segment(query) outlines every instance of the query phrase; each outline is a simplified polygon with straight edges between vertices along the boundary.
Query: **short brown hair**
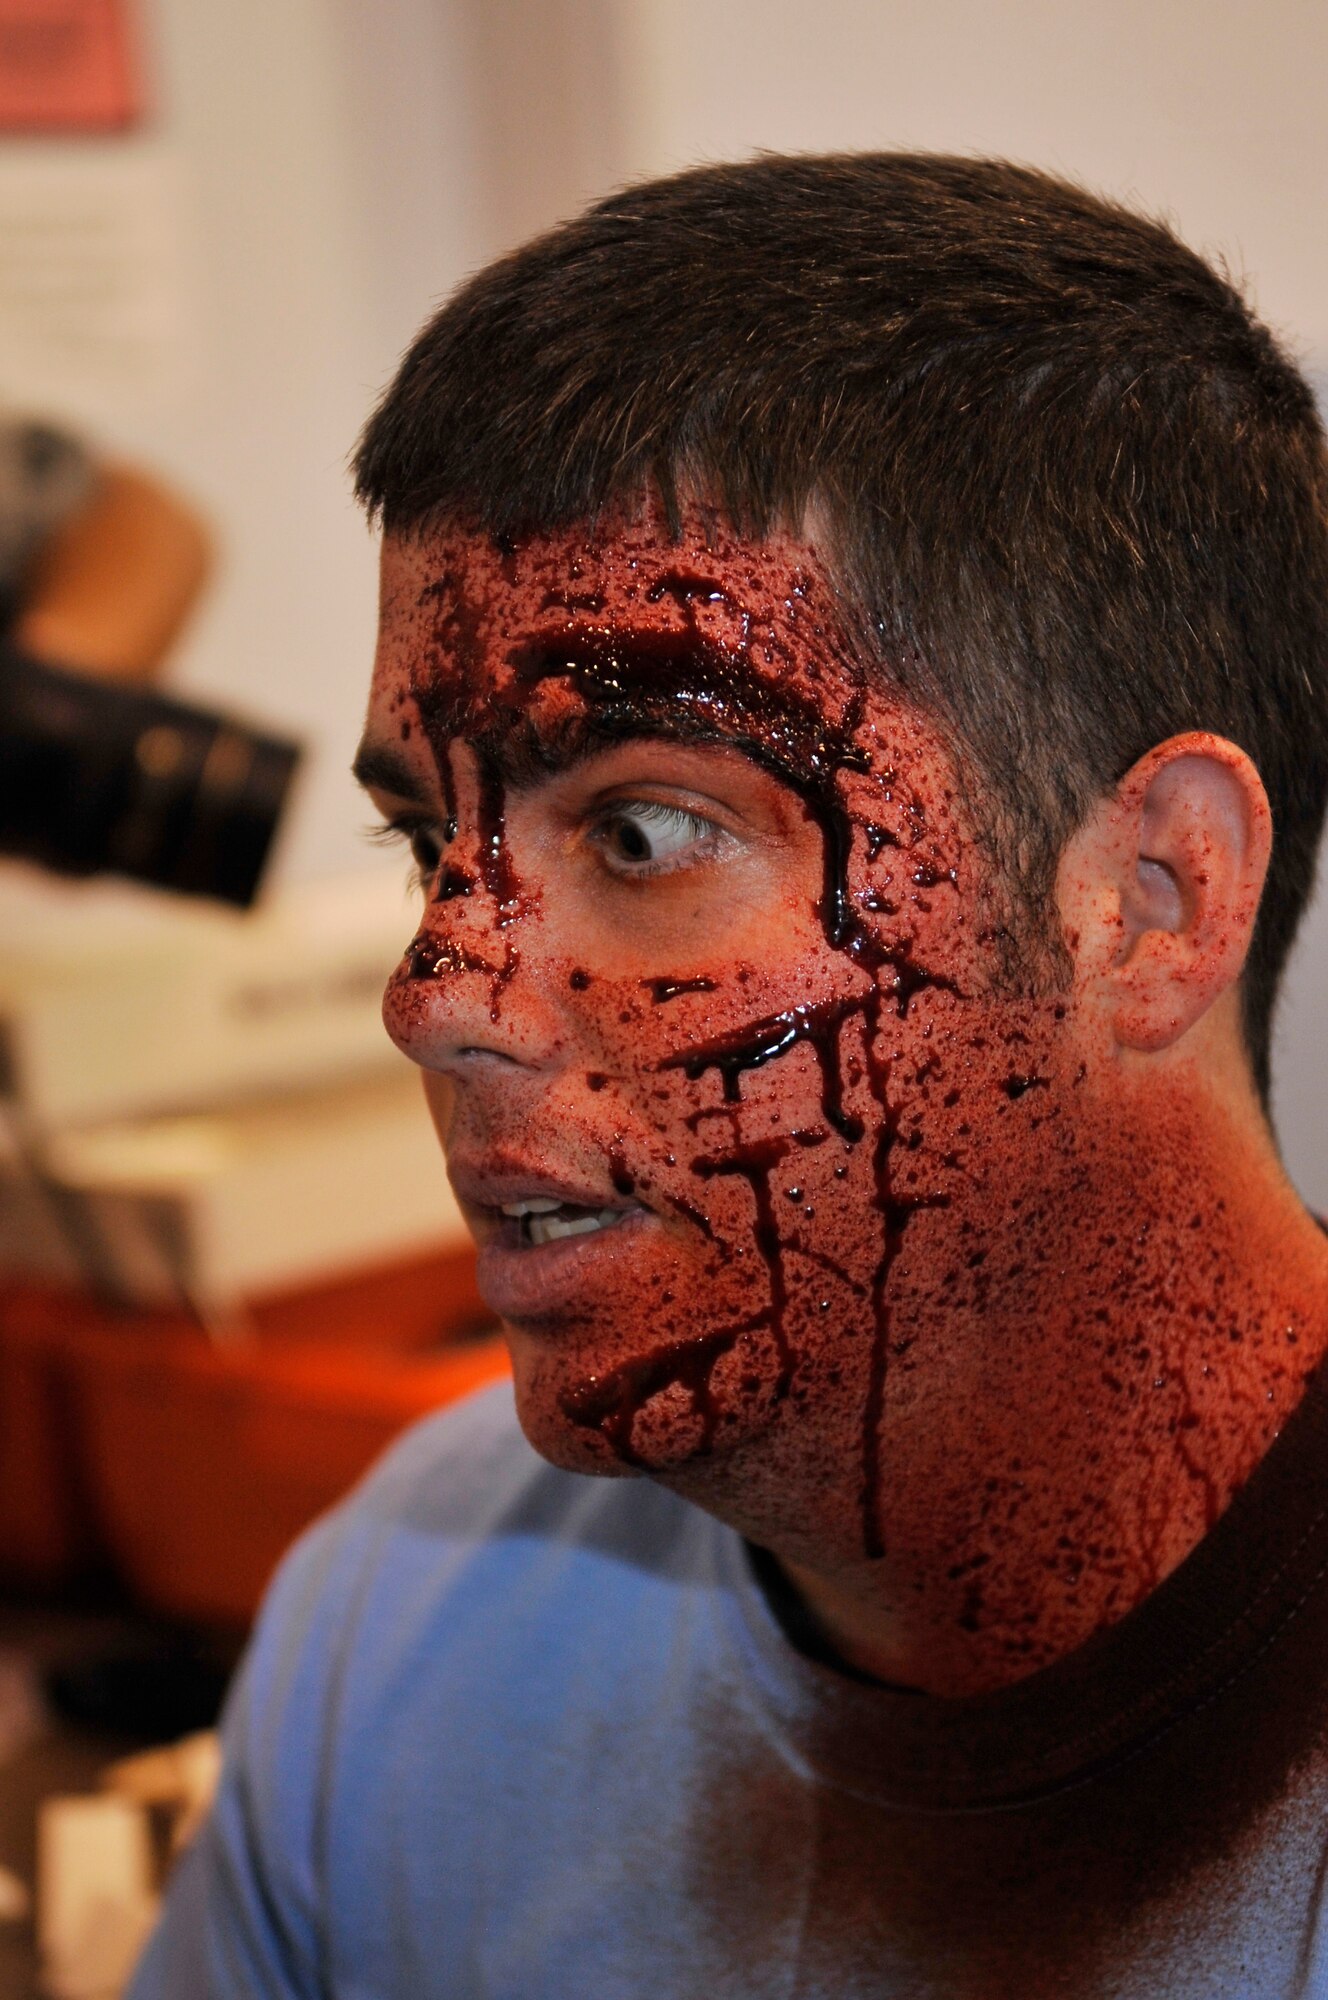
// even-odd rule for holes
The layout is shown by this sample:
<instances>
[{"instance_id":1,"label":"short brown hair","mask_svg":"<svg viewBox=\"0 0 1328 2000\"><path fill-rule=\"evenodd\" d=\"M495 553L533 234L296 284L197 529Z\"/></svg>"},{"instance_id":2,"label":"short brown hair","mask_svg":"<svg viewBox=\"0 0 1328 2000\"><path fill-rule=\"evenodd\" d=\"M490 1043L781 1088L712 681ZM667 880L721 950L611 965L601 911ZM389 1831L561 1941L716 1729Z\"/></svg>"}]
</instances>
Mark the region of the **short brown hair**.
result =
<instances>
[{"instance_id":1,"label":"short brown hair","mask_svg":"<svg viewBox=\"0 0 1328 2000\"><path fill-rule=\"evenodd\" d=\"M355 462L359 497L397 533L460 513L500 533L587 519L654 484L677 520L679 492L719 499L743 534L803 521L811 504L831 537L833 566L887 673L948 729L1015 901L1050 937L1055 863L1068 835L1141 754L1171 733L1207 728L1238 742L1258 764L1273 807L1275 850L1242 988L1246 1037L1258 1086L1267 1095L1271 1015L1280 973L1310 891L1328 787L1328 486L1323 433L1307 383L1230 283L1162 226L1047 175L998 162L906 154L768 158L689 171L617 194L477 275L424 327L367 427Z\"/></svg>"}]
</instances>

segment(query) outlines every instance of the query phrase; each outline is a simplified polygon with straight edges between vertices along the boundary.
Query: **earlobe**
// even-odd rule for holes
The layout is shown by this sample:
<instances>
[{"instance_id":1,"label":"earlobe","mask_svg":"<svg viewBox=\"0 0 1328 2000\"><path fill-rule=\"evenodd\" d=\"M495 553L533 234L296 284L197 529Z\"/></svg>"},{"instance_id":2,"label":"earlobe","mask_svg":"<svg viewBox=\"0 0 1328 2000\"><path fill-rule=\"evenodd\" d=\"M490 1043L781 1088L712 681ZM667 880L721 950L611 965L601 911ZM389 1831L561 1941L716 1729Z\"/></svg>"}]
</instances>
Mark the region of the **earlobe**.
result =
<instances>
[{"instance_id":1,"label":"earlobe","mask_svg":"<svg viewBox=\"0 0 1328 2000\"><path fill-rule=\"evenodd\" d=\"M1102 1001L1117 1046L1142 1052L1156 1052L1175 1044L1241 977L1271 851L1272 814L1255 764L1235 744L1205 732L1192 732L1159 744L1137 763L1077 840L1079 851L1063 879L1082 937L1077 959Z\"/></svg>"}]
</instances>

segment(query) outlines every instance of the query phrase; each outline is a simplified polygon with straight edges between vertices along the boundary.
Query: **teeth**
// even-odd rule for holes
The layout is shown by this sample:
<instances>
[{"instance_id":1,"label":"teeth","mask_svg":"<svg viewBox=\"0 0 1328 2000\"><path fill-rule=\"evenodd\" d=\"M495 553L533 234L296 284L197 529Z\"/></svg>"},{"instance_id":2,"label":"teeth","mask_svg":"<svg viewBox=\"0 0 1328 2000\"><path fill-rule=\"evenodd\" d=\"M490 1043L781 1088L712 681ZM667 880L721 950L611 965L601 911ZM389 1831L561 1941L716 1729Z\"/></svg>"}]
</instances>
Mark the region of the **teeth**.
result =
<instances>
[{"instance_id":1,"label":"teeth","mask_svg":"<svg viewBox=\"0 0 1328 2000\"><path fill-rule=\"evenodd\" d=\"M538 1246L567 1237L595 1232L620 1220L620 1211L609 1209L598 1213L571 1217L557 1216L547 1211L530 1214L525 1228L530 1244Z\"/></svg>"},{"instance_id":2,"label":"teeth","mask_svg":"<svg viewBox=\"0 0 1328 2000\"><path fill-rule=\"evenodd\" d=\"M502 1205L502 1214L523 1224L522 1234L525 1241L533 1245L540 1245L567 1237L591 1233L621 1220L621 1210L608 1208L593 1213L553 1199L536 1197L523 1199Z\"/></svg>"}]
</instances>

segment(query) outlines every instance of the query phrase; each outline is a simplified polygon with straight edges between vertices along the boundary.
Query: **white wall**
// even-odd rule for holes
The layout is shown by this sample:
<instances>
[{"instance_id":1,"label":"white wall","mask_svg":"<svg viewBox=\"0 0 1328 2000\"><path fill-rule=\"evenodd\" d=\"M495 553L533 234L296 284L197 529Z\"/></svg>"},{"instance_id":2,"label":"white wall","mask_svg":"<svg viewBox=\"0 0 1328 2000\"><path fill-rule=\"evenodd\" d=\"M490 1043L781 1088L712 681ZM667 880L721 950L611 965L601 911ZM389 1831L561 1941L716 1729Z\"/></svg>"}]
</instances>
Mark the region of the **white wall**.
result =
<instances>
[{"instance_id":1,"label":"white wall","mask_svg":"<svg viewBox=\"0 0 1328 2000\"><path fill-rule=\"evenodd\" d=\"M253 710L305 737L310 755L275 873L288 880L383 864L360 838L369 813L346 774L361 722L374 630L374 545L350 499L346 460L365 415L426 312L471 269L613 178L611 37L602 34L597 0L515 8L496 0L225 0L145 0L156 116L141 137L62 148L22 141L12 151L116 162L134 156L176 182L182 236L177 278L184 326L182 367L134 392L77 385L64 404L105 445L152 463L197 499L216 526L221 551L217 578L172 670L176 684ZM582 89L598 98L595 116L579 121L564 116Z\"/></svg>"},{"instance_id":2,"label":"white wall","mask_svg":"<svg viewBox=\"0 0 1328 2000\"><path fill-rule=\"evenodd\" d=\"M155 460L198 496L219 525L225 566L180 664L185 684L257 708L312 737L313 768L281 862L288 879L374 864L356 837L365 815L344 772L357 733L373 633L373 549L348 499L343 461L368 406L421 317L471 267L620 178L756 149L912 146L993 152L1055 168L1172 217L1191 241L1246 273L1262 311L1328 381L1328 265L1322 224L1328 185L1328 6L1306 0L816 0L228 0L153 0L161 118L141 146L169 154L180 173L190 249L182 282L195 329L189 385L89 411L111 443ZM1280 1033L1278 1110L1288 1158L1308 1197L1328 1209L1328 1052L1317 1019L1328 981L1328 896L1312 918L1293 975Z\"/></svg>"}]
</instances>

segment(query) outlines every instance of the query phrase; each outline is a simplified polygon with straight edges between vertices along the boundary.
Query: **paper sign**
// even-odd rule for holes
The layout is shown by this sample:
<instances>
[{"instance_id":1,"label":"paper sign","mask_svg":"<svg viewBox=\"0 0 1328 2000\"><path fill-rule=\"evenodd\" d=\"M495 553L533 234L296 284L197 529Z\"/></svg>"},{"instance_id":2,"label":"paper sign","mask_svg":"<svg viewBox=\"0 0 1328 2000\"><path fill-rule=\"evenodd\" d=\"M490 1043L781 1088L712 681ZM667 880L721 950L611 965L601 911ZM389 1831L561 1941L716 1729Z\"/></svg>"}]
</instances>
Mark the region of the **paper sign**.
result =
<instances>
[{"instance_id":1,"label":"paper sign","mask_svg":"<svg viewBox=\"0 0 1328 2000\"><path fill-rule=\"evenodd\" d=\"M86 159L62 148L58 155L31 146L0 148L0 403L96 425L131 401L157 403L175 393L182 354L181 228L174 160L163 148L130 140L91 148Z\"/></svg>"},{"instance_id":2,"label":"paper sign","mask_svg":"<svg viewBox=\"0 0 1328 2000\"><path fill-rule=\"evenodd\" d=\"M143 91L138 52L125 0L0 0L0 133L105 133L129 127L143 115Z\"/></svg>"}]
</instances>

